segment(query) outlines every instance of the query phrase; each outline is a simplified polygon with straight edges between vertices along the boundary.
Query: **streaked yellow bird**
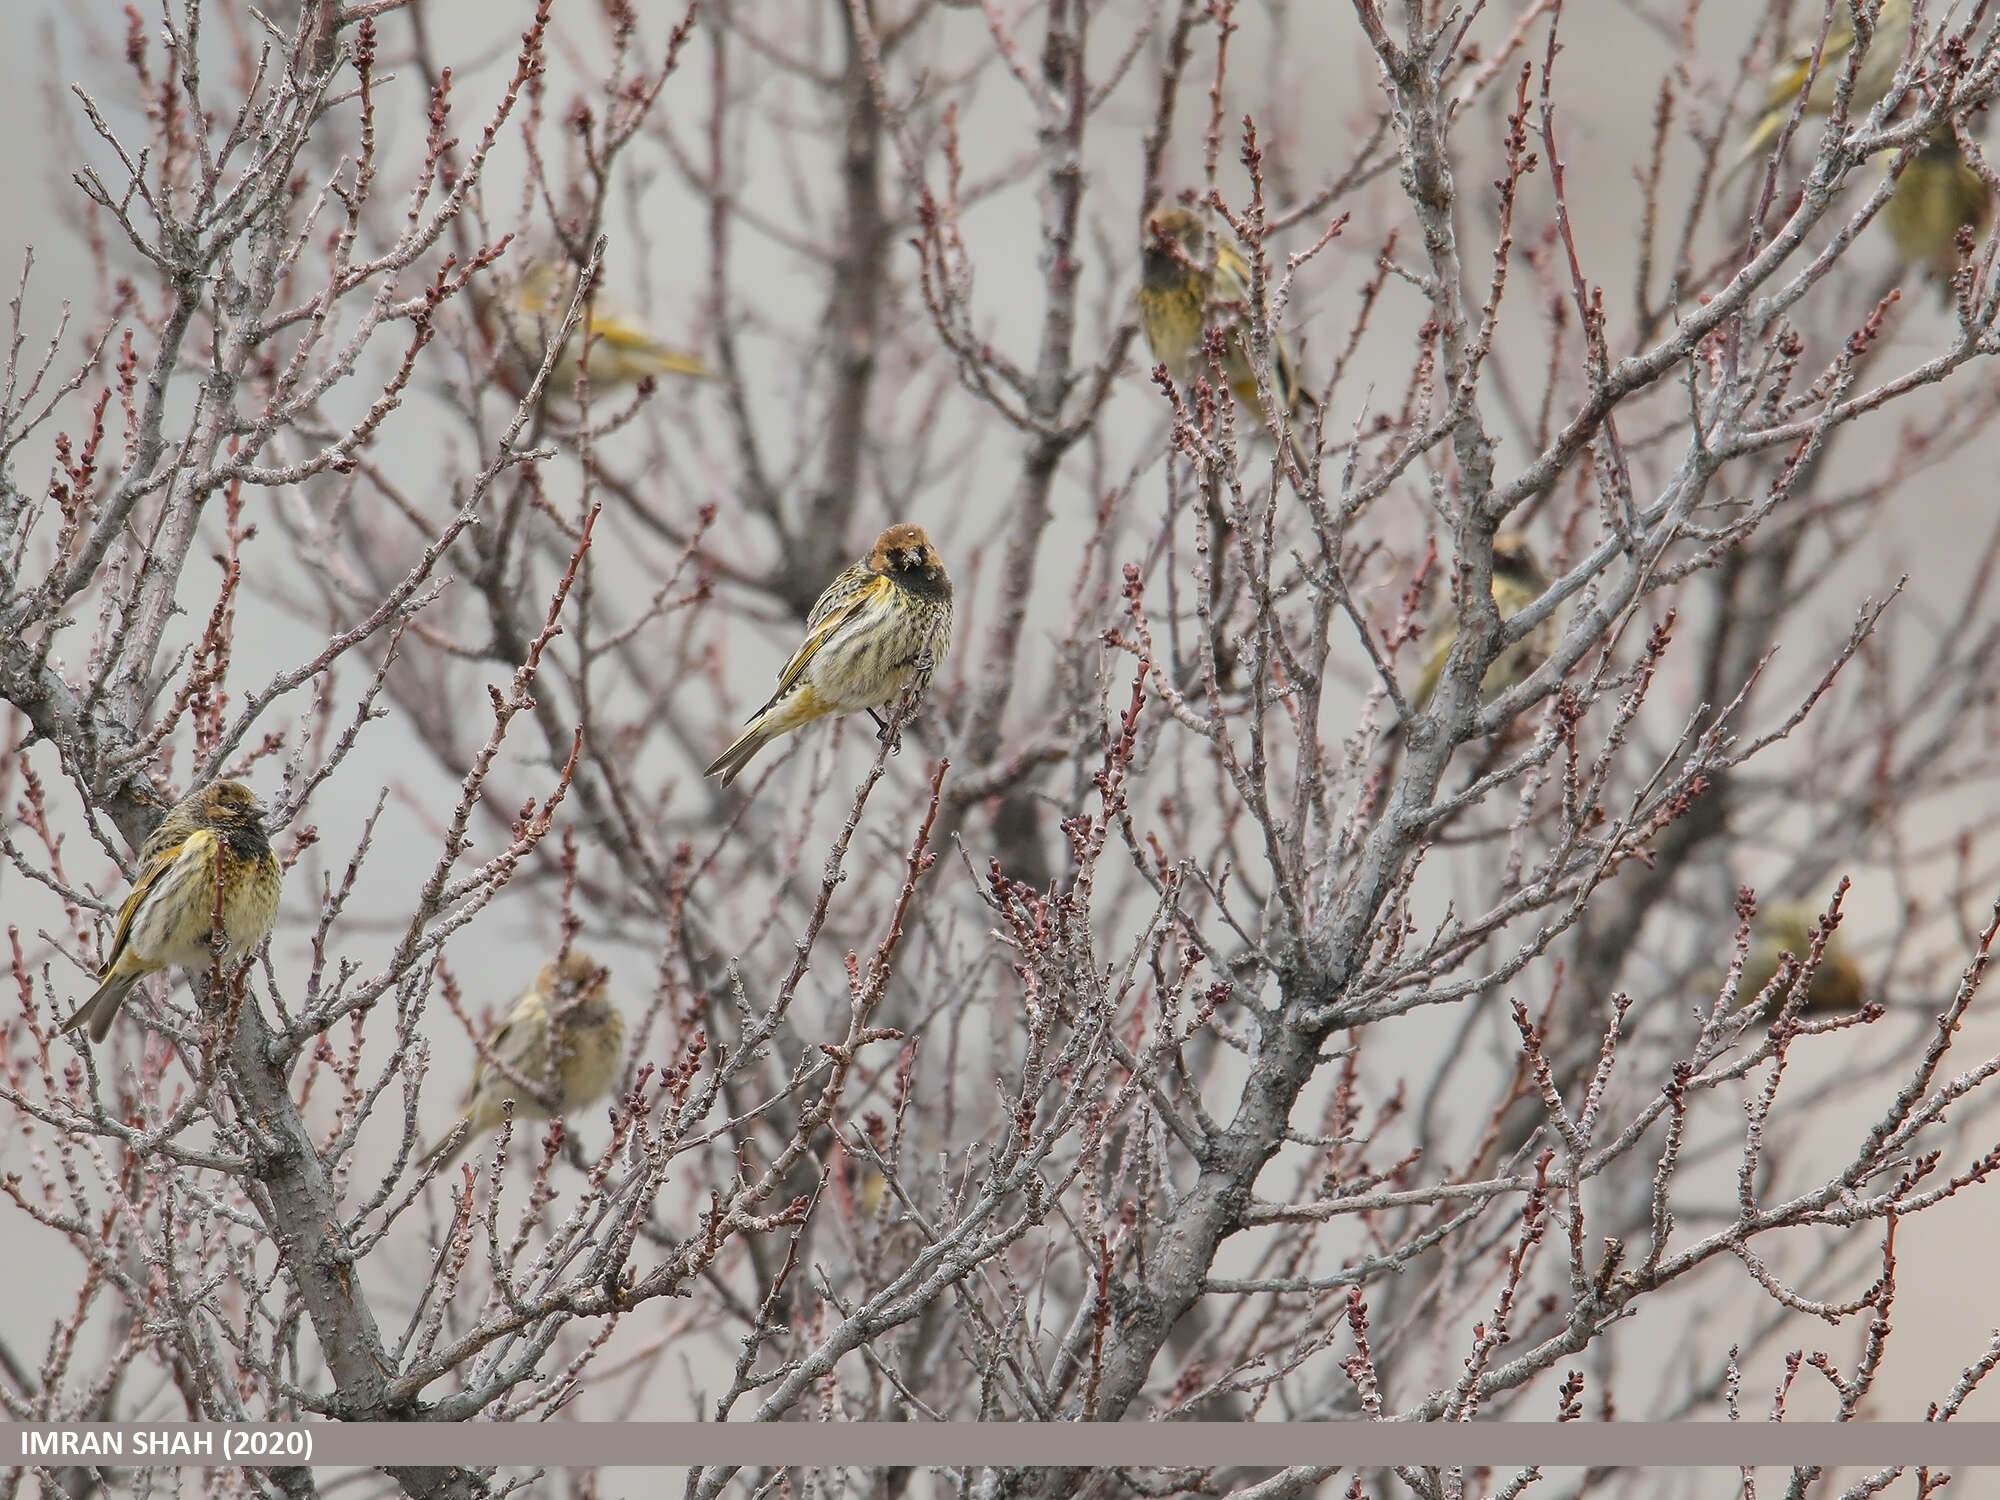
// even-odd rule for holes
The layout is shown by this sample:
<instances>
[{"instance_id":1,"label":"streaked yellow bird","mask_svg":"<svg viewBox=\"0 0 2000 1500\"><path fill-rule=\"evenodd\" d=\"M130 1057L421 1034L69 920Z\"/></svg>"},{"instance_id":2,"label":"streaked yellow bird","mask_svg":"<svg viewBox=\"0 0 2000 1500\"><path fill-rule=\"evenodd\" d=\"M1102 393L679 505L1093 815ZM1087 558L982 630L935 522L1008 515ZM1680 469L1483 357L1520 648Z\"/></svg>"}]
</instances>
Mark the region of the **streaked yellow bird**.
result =
<instances>
[{"instance_id":1,"label":"streaked yellow bird","mask_svg":"<svg viewBox=\"0 0 2000 1500\"><path fill-rule=\"evenodd\" d=\"M1212 325L1225 329L1224 375L1239 401L1254 411L1258 403L1257 380L1250 356L1246 320L1253 316L1252 267L1235 246L1218 237L1209 256L1202 217L1185 207L1169 204L1157 208L1145 221L1142 249L1142 274L1138 300L1142 327L1154 357L1180 386L1202 372L1201 346L1205 330ZM1287 341L1280 335L1273 340L1273 374L1284 409L1295 412L1301 397L1299 378Z\"/></svg>"},{"instance_id":2,"label":"streaked yellow bird","mask_svg":"<svg viewBox=\"0 0 2000 1500\"><path fill-rule=\"evenodd\" d=\"M1813 81L1802 112L1807 116L1828 114L1857 38L1852 9L1867 0L1841 0L1841 11L1829 27L1818 70L1812 74L1811 61L1818 38L1817 28L1797 43L1773 71L1768 80L1764 112L1748 138L1743 151L1721 180L1726 183L1777 139L1810 73ZM1857 119L1883 98L1888 91L1908 49L1912 30L1911 0L1880 0L1873 32L1849 99L1849 113Z\"/></svg>"},{"instance_id":3,"label":"streaked yellow bird","mask_svg":"<svg viewBox=\"0 0 2000 1500\"><path fill-rule=\"evenodd\" d=\"M1984 235L1992 223L1994 203L1987 181L1964 157L1950 129L1930 137L1906 163L1895 189L1880 211L1902 261L1943 282L1948 297L1950 279L1958 268L1958 230L1969 229L1975 241ZM1885 169L1894 162L1894 153L1886 153Z\"/></svg>"},{"instance_id":4,"label":"streaked yellow bird","mask_svg":"<svg viewBox=\"0 0 2000 1500\"><path fill-rule=\"evenodd\" d=\"M1737 988L1736 1005L1747 1005L1776 975L1787 952L1804 964L1822 911L1806 903L1776 903L1758 914L1752 925L1750 950ZM1802 1004L1806 1012L1844 1013L1859 1010L1866 1000L1866 986L1858 966L1850 955L1836 930L1828 939ZM1776 1003L1781 1005L1786 997L1781 992Z\"/></svg>"},{"instance_id":5,"label":"streaked yellow bird","mask_svg":"<svg viewBox=\"0 0 2000 1500\"><path fill-rule=\"evenodd\" d=\"M913 680L921 691L950 648L953 618L953 587L938 555L922 526L903 522L882 532L867 556L840 573L809 612L806 635L781 672L775 693L750 720L748 728L704 772L728 786L762 747L774 739L826 715L868 711L886 731L879 711L892 706Z\"/></svg>"},{"instance_id":6,"label":"streaked yellow bird","mask_svg":"<svg viewBox=\"0 0 2000 1500\"><path fill-rule=\"evenodd\" d=\"M1502 532L1493 539L1492 596L1501 621L1506 622L1536 600L1550 584L1525 535L1517 532ZM1547 654L1547 629L1541 627L1503 649L1486 670L1481 683L1481 698L1491 700L1527 678ZM1414 713L1426 711L1457 635L1457 615L1447 598L1435 617L1431 629L1434 644L1409 700Z\"/></svg>"},{"instance_id":7,"label":"streaked yellow bird","mask_svg":"<svg viewBox=\"0 0 2000 1500\"><path fill-rule=\"evenodd\" d=\"M139 851L139 872L121 909L99 987L58 1030L67 1033L87 1024L92 1042L103 1042L128 993L143 977L167 968L206 969L211 963L219 882L225 961L232 961L254 950L273 929L282 875L263 823L263 807L249 788L234 780L206 784L172 807Z\"/></svg>"},{"instance_id":8,"label":"streaked yellow bird","mask_svg":"<svg viewBox=\"0 0 2000 1500\"><path fill-rule=\"evenodd\" d=\"M511 1101L516 1119L566 1115L596 1102L610 1087L621 1061L625 1035L624 1017L607 996L608 972L580 948L572 946L559 962L551 961L513 1002L486 1041L484 1051L505 1066L492 1067L484 1054L477 1059L460 1118L423 1155L420 1166L447 1166L477 1138L500 1125Z\"/></svg>"},{"instance_id":9,"label":"streaked yellow bird","mask_svg":"<svg viewBox=\"0 0 2000 1500\"><path fill-rule=\"evenodd\" d=\"M656 336L636 316L617 306L601 290L593 292L551 369L543 390L562 400L574 393L580 365L594 393L610 393L647 377L668 374L710 379L712 372L698 355L672 348ZM523 394L543 361L548 344L559 334L576 292L578 269L568 261L544 260L529 263L509 289L502 307L484 290L477 301L487 319L500 325L496 332L507 341L514 359L507 374Z\"/></svg>"}]
</instances>

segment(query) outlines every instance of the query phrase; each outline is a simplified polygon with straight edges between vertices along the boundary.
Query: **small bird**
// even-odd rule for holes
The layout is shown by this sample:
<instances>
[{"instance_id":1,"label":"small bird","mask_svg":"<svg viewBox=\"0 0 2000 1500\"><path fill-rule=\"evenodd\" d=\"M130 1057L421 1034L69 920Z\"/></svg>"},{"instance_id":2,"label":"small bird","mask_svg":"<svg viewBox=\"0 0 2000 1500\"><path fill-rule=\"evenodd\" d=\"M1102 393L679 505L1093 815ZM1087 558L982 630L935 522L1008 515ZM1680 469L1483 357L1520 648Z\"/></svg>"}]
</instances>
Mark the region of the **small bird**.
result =
<instances>
[{"instance_id":1,"label":"small bird","mask_svg":"<svg viewBox=\"0 0 2000 1500\"><path fill-rule=\"evenodd\" d=\"M1186 208L1169 203L1154 210L1145 221L1138 301L1142 326L1154 357L1180 385L1199 371L1201 342L1206 327L1213 321L1227 329L1224 374L1232 390L1245 407L1257 409L1257 382L1249 353L1244 320L1252 316L1252 268L1235 246L1217 239L1212 262L1205 250L1205 230L1201 216ZM1281 335L1273 340L1274 375L1284 409L1295 412L1301 399L1301 387L1289 346Z\"/></svg>"},{"instance_id":2,"label":"small bird","mask_svg":"<svg viewBox=\"0 0 2000 1500\"><path fill-rule=\"evenodd\" d=\"M1525 535L1517 532L1502 532L1493 539L1492 595L1501 621L1505 623L1544 593L1550 584ZM1482 699L1494 698L1527 678L1547 653L1546 631L1537 630L1504 648L1486 670L1481 683ZM1457 635L1457 615L1447 599L1432 623L1431 632L1435 642L1409 701L1413 712L1426 711Z\"/></svg>"},{"instance_id":3,"label":"small bird","mask_svg":"<svg viewBox=\"0 0 2000 1500\"><path fill-rule=\"evenodd\" d=\"M867 556L842 572L817 600L808 617L805 637L781 672L775 693L750 720L747 729L704 771L727 787L766 743L822 716L867 710L886 734L879 710L892 706L914 680L920 692L949 650L953 618L953 589L942 562L921 525L901 523L882 531Z\"/></svg>"},{"instance_id":4,"label":"small bird","mask_svg":"<svg viewBox=\"0 0 2000 1500\"><path fill-rule=\"evenodd\" d=\"M1851 14L1829 26L1817 73L1812 73L1811 61L1818 38L1817 30L1797 43L1772 72L1768 81L1764 111L1741 153L1722 179L1725 184L1777 139L1810 73L1813 81L1805 100L1804 115L1829 114L1857 37L1851 11L1865 0L1845 0ZM1886 95L1908 49L1912 29L1911 0L1880 0L1873 33L1849 98L1849 113L1858 118Z\"/></svg>"},{"instance_id":5,"label":"small bird","mask_svg":"<svg viewBox=\"0 0 2000 1500\"><path fill-rule=\"evenodd\" d=\"M1976 241L1992 223L1994 202L1987 180L1964 158L1954 134L1948 129L1931 136L1904 165L1903 172L1881 212L1900 258L1906 265L1918 267L1940 282L1948 300L1951 280L1958 268L1958 230L1969 229ZM1885 157L1885 166L1894 162L1893 152Z\"/></svg>"},{"instance_id":6,"label":"small bird","mask_svg":"<svg viewBox=\"0 0 2000 1500\"><path fill-rule=\"evenodd\" d=\"M1786 952L1803 963L1810 951L1821 911L1807 903L1776 903L1758 914L1752 925L1751 948L1735 994L1738 1008L1751 1002L1778 972ZM1866 987L1858 966L1848 953L1837 930L1829 936L1803 1002L1804 1011L1844 1013L1860 1010L1866 998ZM1787 996L1781 991L1776 1002L1781 1005Z\"/></svg>"},{"instance_id":7,"label":"small bird","mask_svg":"<svg viewBox=\"0 0 2000 1500\"><path fill-rule=\"evenodd\" d=\"M517 1118L568 1114L594 1103L610 1088L622 1054L625 1032L624 1016L606 995L608 972L583 950L573 945L560 959L541 968L533 984L512 1002L499 1025L487 1036L458 1120L423 1154L421 1167L448 1166L474 1139L499 1125L511 1100ZM516 1077L488 1064L488 1053Z\"/></svg>"},{"instance_id":8,"label":"small bird","mask_svg":"<svg viewBox=\"0 0 2000 1500\"><path fill-rule=\"evenodd\" d=\"M602 394L635 384L644 377L668 374L712 379L712 373L699 356L669 347L650 332L637 317L616 306L600 291L594 291L551 368L543 391L563 400L573 395L581 363L594 392ZM501 303L490 291L482 288L474 307L508 343L513 359L502 371L523 395L542 364L548 343L559 334L575 294L578 270L568 261L544 260L528 263Z\"/></svg>"},{"instance_id":9,"label":"small bird","mask_svg":"<svg viewBox=\"0 0 2000 1500\"><path fill-rule=\"evenodd\" d=\"M58 1030L65 1034L87 1024L91 1041L102 1042L130 990L146 975L173 967L203 970L214 960L211 945L219 879L226 960L232 960L254 950L273 929L282 875L262 820L264 809L250 788L234 780L205 785L172 807L139 851L139 873L121 909L99 987Z\"/></svg>"}]
</instances>

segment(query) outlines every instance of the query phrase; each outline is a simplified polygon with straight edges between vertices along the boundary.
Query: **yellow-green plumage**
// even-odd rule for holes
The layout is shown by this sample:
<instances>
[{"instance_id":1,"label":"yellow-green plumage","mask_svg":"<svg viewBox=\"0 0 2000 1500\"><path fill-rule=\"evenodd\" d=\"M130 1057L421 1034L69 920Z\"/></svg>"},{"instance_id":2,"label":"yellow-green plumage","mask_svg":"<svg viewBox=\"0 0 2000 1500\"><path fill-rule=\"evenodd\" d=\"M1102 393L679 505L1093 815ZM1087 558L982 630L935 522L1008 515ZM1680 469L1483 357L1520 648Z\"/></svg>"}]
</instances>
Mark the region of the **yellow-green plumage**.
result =
<instances>
[{"instance_id":1,"label":"yellow-green plumage","mask_svg":"<svg viewBox=\"0 0 2000 1500\"><path fill-rule=\"evenodd\" d=\"M1768 82L1764 111L1739 157L1725 176L1725 181L1765 150L1780 133L1810 73L1813 81L1802 112L1808 116L1829 114L1856 40L1851 11L1830 25L1817 72L1812 74L1811 59L1818 37L1817 29L1797 43L1773 71ZM1912 16L1909 0L1881 0L1873 34L1849 99L1849 113L1858 118L1886 95L1911 42Z\"/></svg>"},{"instance_id":2,"label":"yellow-green plumage","mask_svg":"<svg viewBox=\"0 0 2000 1500\"><path fill-rule=\"evenodd\" d=\"M1494 537L1492 595L1500 620L1505 623L1538 598L1548 588L1548 580L1524 535L1510 531ZM1487 668L1481 682L1482 699L1494 698L1527 678L1547 653L1547 631L1539 628L1503 649ZM1434 620L1430 634L1434 643L1410 698L1412 710L1423 713L1434 693L1457 633L1457 617L1448 599Z\"/></svg>"},{"instance_id":3,"label":"yellow-green plumage","mask_svg":"<svg viewBox=\"0 0 2000 1500\"><path fill-rule=\"evenodd\" d=\"M544 391L566 399L574 390L580 367L587 371L590 387L603 394L634 384L644 377L668 374L705 378L712 373L698 355L668 347L633 315L615 306L603 293L595 291L551 368ZM498 322L514 357L513 379L529 379L541 364L548 344L559 334L576 290L576 267L561 261L536 261L525 267L502 308L489 306L488 314Z\"/></svg>"},{"instance_id":4,"label":"yellow-green plumage","mask_svg":"<svg viewBox=\"0 0 2000 1500\"><path fill-rule=\"evenodd\" d=\"M1776 975L1787 951L1803 964L1811 949L1820 910L1803 903L1778 903L1759 913L1752 925L1751 946L1736 992L1737 1006L1748 1004ZM1802 1005L1807 1012L1850 1012L1860 1009L1866 999L1866 987L1857 963L1849 955L1837 932L1829 936ZM1786 999L1782 992L1777 998L1779 1005Z\"/></svg>"},{"instance_id":5,"label":"yellow-green plumage","mask_svg":"<svg viewBox=\"0 0 2000 1500\"><path fill-rule=\"evenodd\" d=\"M1252 268L1234 245L1218 239L1211 258L1205 250L1205 233L1201 217L1177 204L1156 209L1146 220L1138 301L1142 327L1154 356L1179 386L1202 372L1200 350L1205 328L1212 322L1225 329L1224 376L1238 399L1254 411L1258 404L1257 382L1244 321L1252 315ZM1279 399L1288 412L1297 409L1301 389L1290 349L1281 334L1273 340L1273 372Z\"/></svg>"},{"instance_id":6,"label":"yellow-green plumage","mask_svg":"<svg viewBox=\"0 0 2000 1500\"><path fill-rule=\"evenodd\" d=\"M766 743L820 717L891 707L914 680L920 692L949 649L952 631L953 586L923 528L906 522L886 529L867 557L842 572L819 598L808 616L806 636L781 672L776 690L740 736L705 772L728 786ZM928 651L929 665L920 670L919 663Z\"/></svg>"},{"instance_id":7,"label":"yellow-green plumage","mask_svg":"<svg viewBox=\"0 0 2000 1500\"><path fill-rule=\"evenodd\" d=\"M1894 191L1881 212L1901 260L1948 284L1958 265L1958 232L1970 229L1975 240L1984 234L1992 221L1993 199L1987 182L1962 155L1955 137L1947 131L1928 140L1905 165Z\"/></svg>"},{"instance_id":8,"label":"yellow-green plumage","mask_svg":"<svg viewBox=\"0 0 2000 1500\"><path fill-rule=\"evenodd\" d=\"M66 1034L88 1024L91 1041L103 1041L130 990L145 976L172 967L203 969L211 964L218 878L222 888L222 924L227 962L254 950L271 931L277 909L282 874L262 822L262 808L253 793L239 782L225 781L206 785L172 807L141 848L133 889L122 907L97 989L59 1029Z\"/></svg>"},{"instance_id":9,"label":"yellow-green plumage","mask_svg":"<svg viewBox=\"0 0 2000 1500\"><path fill-rule=\"evenodd\" d=\"M458 1120L425 1152L421 1166L448 1166L474 1139L501 1124L511 1101L516 1118L544 1118L585 1108L610 1088L622 1056L626 1026L621 1013L606 995L608 975L586 952L573 946L561 962L544 965L533 985L514 1000L483 1048L505 1068L495 1068L480 1056Z\"/></svg>"}]
</instances>

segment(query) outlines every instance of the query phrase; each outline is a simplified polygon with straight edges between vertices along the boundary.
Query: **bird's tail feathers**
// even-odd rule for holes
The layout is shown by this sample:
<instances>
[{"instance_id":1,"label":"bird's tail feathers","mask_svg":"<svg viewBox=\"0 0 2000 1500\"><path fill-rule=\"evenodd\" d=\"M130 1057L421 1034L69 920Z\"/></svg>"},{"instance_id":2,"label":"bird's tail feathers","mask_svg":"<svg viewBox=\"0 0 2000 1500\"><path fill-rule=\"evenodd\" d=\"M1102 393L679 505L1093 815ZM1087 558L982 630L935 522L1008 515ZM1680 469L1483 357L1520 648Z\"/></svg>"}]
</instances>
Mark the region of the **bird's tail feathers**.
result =
<instances>
[{"instance_id":1,"label":"bird's tail feathers","mask_svg":"<svg viewBox=\"0 0 2000 1500\"><path fill-rule=\"evenodd\" d=\"M650 344L640 362L647 366L651 373L680 375L698 379L717 380L721 378L699 355L670 348L664 345Z\"/></svg>"},{"instance_id":2,"label":"bird's tail feathers","mask_svg":"<svg viewBox=\"0 0 2000 1500\"><path fill-rule=\"evenodd\" d=\"M1789 111L1769 113L1756 126L1740 152L1715 183L1718 192L1729 185L1753 162L1761 158L1779 132Z\"/></svg>"},{"instance_id":3,"label":"bird's tail feathers","mask_svg":"<svg viewBox=\"0 0 2000 1500\"><path fill-rule=\"evenodd\" d=\"M722 787L728 787L749 762L776 734L766 723L767 715L761 714L704 772L705 776L720 776Z\"/></svg>"},{"instance_id":4,"label":"bird's tail feathers","mask_svg":"<svg viewBox=\"0 0 2000 1500\"><path fill-rule=\"evenodd\" d=\"M87 1023L91 1042L102 1042L108 1035L114 1018L130 991L143 975L135 970L122 973L114 973L104 978L98 989L65 1021L58 1028L58 1034L69 1034Z\"/></svg>"},{"instance_id":5,"label":"bird's tail feathers","mask_svg":"<svg viewBox=\"0 0 2000 1500\"><path fill-rule=\"evenodd\" d=\"M440 1170L451 1165L479 1134L474 1117L475 1111L469 1107L453 1123L425 1152L418 1162L419 1169L429 1169L435 1166Z\"/></svg>"}]
</instances>

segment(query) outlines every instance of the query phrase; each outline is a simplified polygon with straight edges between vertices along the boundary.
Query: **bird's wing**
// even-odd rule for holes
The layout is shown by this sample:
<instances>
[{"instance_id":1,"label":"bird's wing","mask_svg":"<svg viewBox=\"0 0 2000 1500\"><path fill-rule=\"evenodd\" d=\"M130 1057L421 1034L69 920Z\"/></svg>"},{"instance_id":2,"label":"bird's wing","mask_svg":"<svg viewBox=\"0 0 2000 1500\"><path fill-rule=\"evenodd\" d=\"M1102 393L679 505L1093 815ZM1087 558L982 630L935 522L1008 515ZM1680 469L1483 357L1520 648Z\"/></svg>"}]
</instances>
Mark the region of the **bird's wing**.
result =
<instances>
[{"instance_id":1,"label":"bird's wing","mask_svg":"<svg viewBox=\"0 0 2000 1500\"><path fill-rule=\"evenodd\" d=\"M530 317L538 317L554 312L559 317L567 308L575 286L569 278L570 268L567 263L544 260L533 263L522 272L518 283L517 306Z\"/></svg>"},{"instance_id":2,"label":"bird's wing","mask_svg":"<svg viewBox=\"0 0 2000 1500\"><path fill-rule=\"evenodd\" d=\"M176 845L154 851L120 911L118 922L103 970L108 975L126 949L137 915L156 893L174 884L192 868L200 868L217 847L217 836L212 829L197 828Z\"/></svg>"},{"instance_id":3,"label":"bird's wing","mask_svg":"<svg viewBox=\"0 0 2000 1500\"><path fill-rule=\"evenodd\" d=\"M476 1049L472 1075L463 1100L464 1107L471 1108L481 1092L489 1072L494 1071L488 1061L488 1057L508 1060L511 1067L507 1044L517 1024L521 1023L525 1010L536 992L530 988L511 1002L500 1023L484 1040L483 1045Z\"/></svg>"},{"instance_id":4,"label":"bird's wing","mask_svg":"<svg viewBox=\"0 0 2000 1500\"><path fill-rule=\"evenodd\" d=\"M878 601L895 586L886 574L879 574L863 565L857 565L843 573L818 601L809 617L806 635L780 674L777 687L767 707L783 698L797 683L824 644L873 602Z\"/></svg>"},{"instance_id":5,"label":"bird's wing","mask_svg":"<svg viewBox=\"0 0 2000 1500\"><path fill-rule=\"evenodd\" d=\"M504 1056L503 1049L512 1029L513 1022L510 1016L485 1040L483 1050L476 1050L472 1074L463 1098L463 1107L470 1109L481 1094L490 1068L487 1058L489 1053L495 1057Z\"/></svg>"},{"instance_id":6,"label":"bird's wing","mask_svg":"<svg viewBox=\"0 0 2000 1500\"><path fill-rule=\"evenodd\" d=\"M662 347L644 328L622 312L598 302L590 310L589 324L592 335L602 343L621 352L658 353Z\"/></svg>"},{"instance_id":7,"label":"bird's wing","mask_svg":"<svg viewBox=\"0 0 2000 1500\"><path fill-rule=\"evenodd\" d=\"M1492 589L1497 612L1504 623L1540 598L1542 590L1529 581L1516 578L1495 576Z\"/></svg>"},{"instance_id":8,"label":"bird's wing","mask_svg":"<svg viewBox=\"0 0 2000 1500\"><path fill-rule=\"evenodd\" d=\"M708 374L707 368L698 356L669 348L635 320L619 311L605 308L601 304L592 308L589 331L596 340L620 353L640 356L661 366L665 371L693 374Z\"/></svg>"},{"instance_id":9,"label":"bird's wing","mask_svg":"<svg viewBox=\"0 0 2000 1500\"><path fill-rule=\"evenodd\" d=\"M1456 638L1456 625L1440 626L1441 634L1424 663L1414 688L1407 700L1415 712L1421 713L1426 711L1440 679L1444 665Z\"/></svg>"},{"instance_id":10,"label":"bird's wing","mask_svg":"<svg viewBox=\"0 0 2000 1500\"><path fill-rule=\"evenodd\" d=\"M191 827L197 826L190 817L178 815L180 810L176 808L170 811L154 829L141 846L138 855L138 863L144 870L168 855L185 840Z\"/></svg>"},{"instance_id":11,"label":"bird's wing","mask_svg":"<svg viewBox=\"0 0 2000 1500\"><path fill-rule=\"evenodd\" d=\"M1246 317L1254 315L1252 296L1252 268L1246 259L1233 247L1225 243L1217 243L1216 290L1218 300L1242 303ZM1286 408L1296 408L1301 394L1299 377L1287 340L1280 334L1273 341L1275 373L1279 387L1278 396Z\"/></svg>"},{"instance_id":12,"label":"bird's wing","mask_svg":"<svg viewBox=\"0 0 2000 1500\"><path fill-rule=\"evenodd\" d=\"M1765 106L1767 111L1788 107L1805 84L1818 38L1816 31L1797 43L1773 71L1768 82ZM1856 39L1851 22L1836 22L1829 30L1821 56L1820 75L1826 75L1839 70Z\"/></svg>"},{"instance_id":13,"label":"bird's wing","mask_svg":"<svg viewBox=\"0 0 2000 1500\"><path fill-rule=\"evenodd\" d=\"M1216 247L1215 286L1215 300L1242 303L1247 312L1252 306L1252 268L1244 256L1231 244L1218 240Z\"/></svg>"},{"instance_id":14,"label":"bird's wing","mask_svg":"<svg viewBox=\"0 0 2000 1500\"><path fill-rule=\"evenodd\" d=\"M878 576L863 560L849 566L832 582L816 601L807 618L808 634L828 616L844 609L854 595Z\"/></svg>"}]
</instances>

